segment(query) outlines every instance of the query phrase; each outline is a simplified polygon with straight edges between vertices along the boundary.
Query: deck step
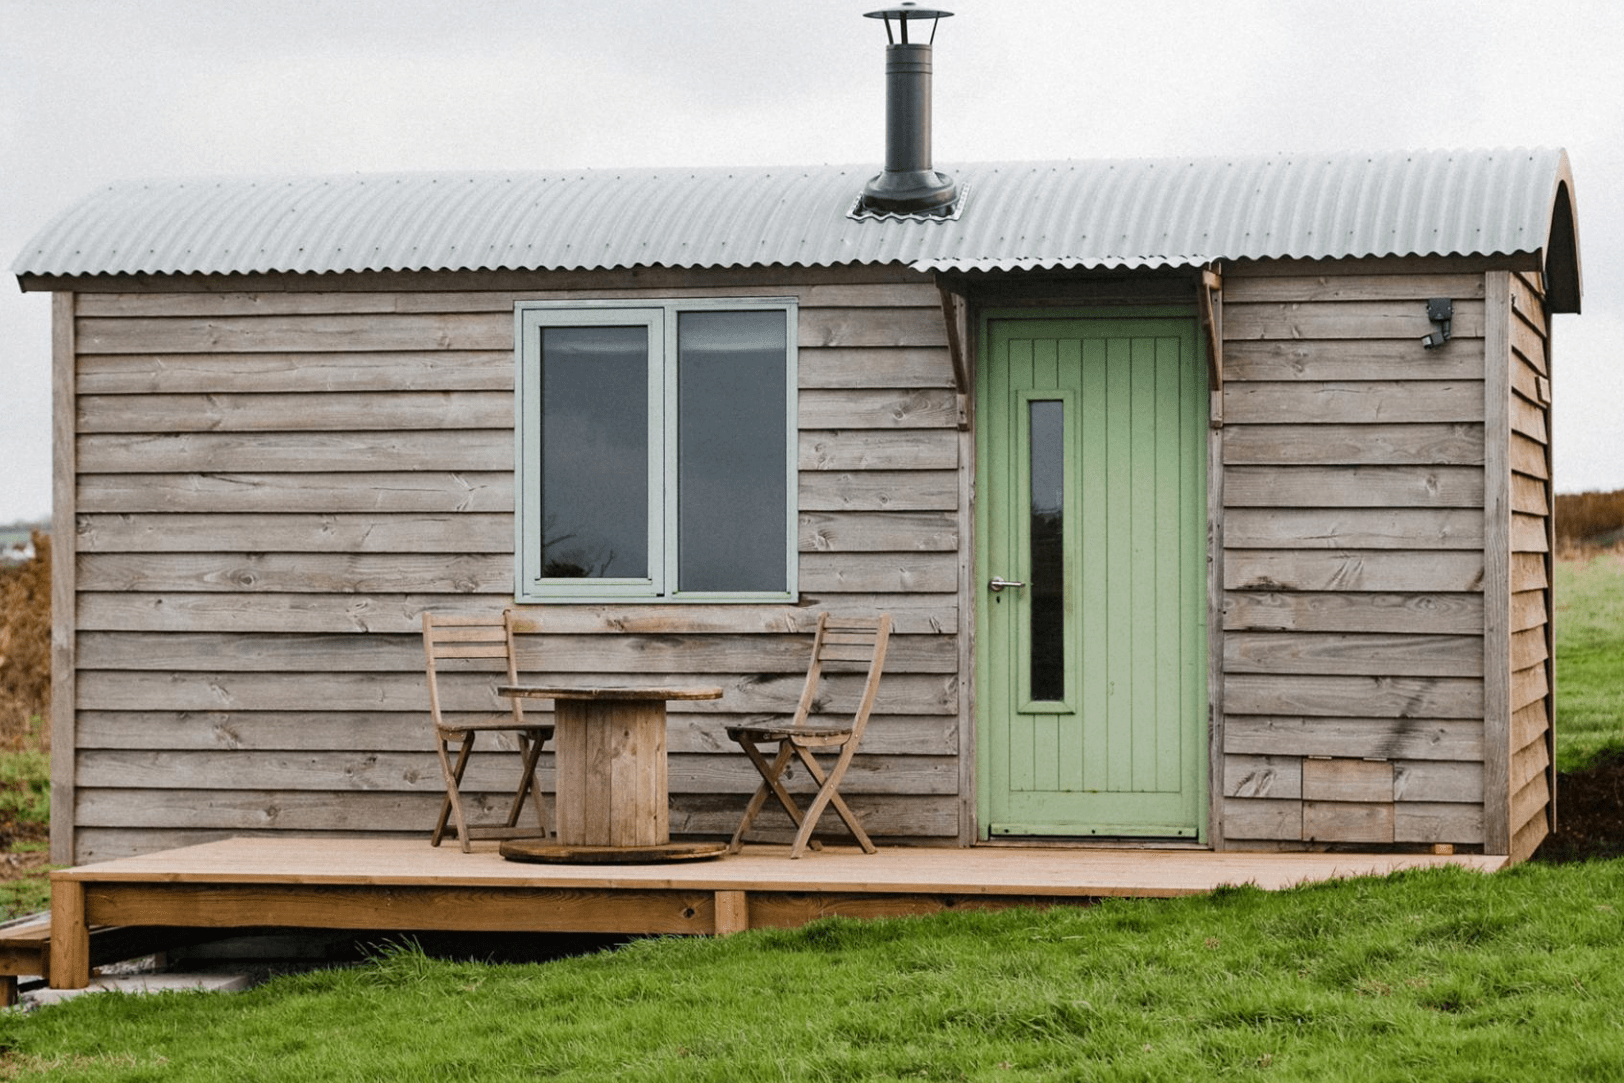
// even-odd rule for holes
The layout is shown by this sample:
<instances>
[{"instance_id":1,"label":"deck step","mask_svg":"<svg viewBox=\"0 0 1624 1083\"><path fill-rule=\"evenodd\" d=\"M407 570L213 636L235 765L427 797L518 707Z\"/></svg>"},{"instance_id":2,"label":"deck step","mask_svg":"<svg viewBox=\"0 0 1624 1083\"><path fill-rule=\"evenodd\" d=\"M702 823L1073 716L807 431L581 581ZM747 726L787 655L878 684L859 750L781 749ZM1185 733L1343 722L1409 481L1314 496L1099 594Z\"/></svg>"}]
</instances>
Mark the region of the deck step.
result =
<instances>
[{"instance_id":1,"label":"deck step","mask_svg":"<svg viewBox=\"0 0 1624 1083\"><path fill-rule=\"evenodd\" d=\"M51 923L49 913L22 918L0 926L0 1005L9 1006L17 1004L18 977L37 976L49 980ZM91 965L95 967L160 952L197 939L191 931L169 927L142 927L98 926L90 929Z\"/></svg>"}]
</instances>

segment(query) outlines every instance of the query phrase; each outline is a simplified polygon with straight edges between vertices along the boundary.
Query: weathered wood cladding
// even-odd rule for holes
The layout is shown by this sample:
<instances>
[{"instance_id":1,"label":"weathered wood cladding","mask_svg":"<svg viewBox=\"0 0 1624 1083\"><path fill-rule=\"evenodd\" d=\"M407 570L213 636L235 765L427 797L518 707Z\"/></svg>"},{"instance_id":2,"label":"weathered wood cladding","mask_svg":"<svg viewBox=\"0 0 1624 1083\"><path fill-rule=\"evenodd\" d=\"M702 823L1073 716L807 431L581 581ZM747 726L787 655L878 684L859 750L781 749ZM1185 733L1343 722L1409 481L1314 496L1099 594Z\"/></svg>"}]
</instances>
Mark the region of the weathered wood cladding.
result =
<instances>
[{"instance_id":1,"label":"weathered wood cladding","mask_svg":"<svg viewBox=\"0 0 1624 1083\"><path fill-rule=\"evenodd\" d=\"M725 836L754 784L748 764L722 742L727 720L792 710L817 609L890 610L898 620L874 722L842 790L877 837L963 841L959 589L968 510L961 499L959 409L936 288L925 276L892 270L757 270L537 275L451 290L480 276L349 277L257 292L199 279L196 291L81 293L71 309L66 424L76 456L74 565L79 653L72 683L77 750L71 762L75 860L85 861L248 832L426 832L442 794L427 734L417 617L422 611L473 612L511 605L513 582L513 304L516 299L792 295L800 301L800 605L550 606L528 611L523 647L533 671L612 684L663 671L726 687L722 702L673 705L670 737L673 832ZM451 674L445 688L454 710L485 709L488 679ZM475 769L476 800L499 804L504 781ZM841 710L857 678L834 678L827 709Z\"/></svg>"},{"instance_id":2,"label":"weathered wood cladding","mask_svg":"<svg viewBox=\"0 0 1624 1083\"><path fill-rule=\"evenodd\" d=\"M1551 373L1549 320L1537 275L1507 273L1503 275L1509 311L1501 313L1509 343L1507 359L1509 423L1513 446L1523 452L1509 459L1509 548L1514 571L1509 625L1510 657L1507 667L1510 677L1507 780L1509 855L1519 860L1528 856L1555 827L1554 702L1554 642L1551 622L1554 536L1550 435Z\"/></svg>"},{"instance_id":3,"label":"weathered wood cladding","mask_svg":"<svg viewBox=\"0 0 1624 1083\"><path fill-rule=\"evenodd\" d=\"M528 610L522 646L534 671L611 683L671 672L728 689L722 702L672 705L673 831L723 836L735 823L753 775L719 738L728 719L790 710L817 610L892 611L898 626L877 712L844 790L877 837L960 845L971 840L969 654L971 453L937 290L927 277L895 269L753 270L290 278L273 282L159 279L128 292L59 294L56 311L59 491L59 599L75 611L54 732L77 752L59 758L53 798L75 812L55 860L92 860L237 834L412 832L432 821L440 788L427 740L417 617L424 609L468 614L512 604L514 300L540 297L794 296L800 300L798 546L802 605L557 605ZM1215 521L1213 838L1235 849L1352 844L1499 846L1526 857L1552 824L1550 338L1538 277L1457 259L1234 264L1222 276L1223 391L1210 480ZM1455 299L1454 338L1442 349L1422 350L1427 298ZM454 710L485 710L484 678L453 674L446 685ZM498 807L504 781L475 771L476 801ZM1024 287L1011 276L996 297L1013 304ZM836 710L856 685L843 678L830 692Z\"/></svg>"},{"instance_id":4,"label":"weathered wood cladding","mask_svg":"<svg viewBox=\"0 0 1624 1083\"><path fill-rule=\"evenodd\" d=\"M1486 363L1489 274L1416 261L1319 265L1238 265L1224 274L1223 743L1218 762L1225 840L1233 848L1336 844L1481 845L1485 842L1485 680L1486 498ZM1454 299L1453 338L1440 349L1423 350L1429 297ZM1538 516L1539 499L1530 494L1520 515Z\"/></svg>"}]
</instances>

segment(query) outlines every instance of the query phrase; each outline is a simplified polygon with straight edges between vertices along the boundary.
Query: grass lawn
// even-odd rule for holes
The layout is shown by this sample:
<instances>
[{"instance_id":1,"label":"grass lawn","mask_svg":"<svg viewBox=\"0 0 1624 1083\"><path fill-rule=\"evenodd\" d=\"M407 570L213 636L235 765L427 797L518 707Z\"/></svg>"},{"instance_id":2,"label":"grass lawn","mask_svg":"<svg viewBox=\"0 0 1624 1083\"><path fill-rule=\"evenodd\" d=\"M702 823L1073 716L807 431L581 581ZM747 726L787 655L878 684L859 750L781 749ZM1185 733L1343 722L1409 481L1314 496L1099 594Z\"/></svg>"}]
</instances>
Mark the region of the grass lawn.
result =
<instances>
[{"instance_id":1,"label":"grass lawn","mask_svg":"<svg viewBox=\"0 0 1624 1083\"><path fill-rule=\"evenodd\" d=\"M437 962L405 949L356 969L287 977L240 995L90 996L29 1015L0 1018L0 1070L77 1080L232 1080L534 1079L583 1080L1203 1080L1617 1080L1624 1051L1624 861L1559 868L1529 864L1495 877L1449 869L1270 893L1238 888L1201 898L1107 902L1098 906L869 922L827 920L794 931L754 931L727 939L645 940L610 953L524 967Z\"/></svg>"},{"instance_id":2,"label":"grass lawn","mask_svg":"<svg viewBox=\"0 0 1624 1083\"><path fill-rule=\"evenodd\" d=\"M1560 771L1571 771L1589 764L1602 749L1624 745L1624 550L1616 549L1604 553L1557 561L1555 583L1556 618L1557 766Z\"/></svg>"},{"instance_id":3,"label":"grass lawn","mask_svg":"<svg viewBox=\"0 0 1624 1083\"><path fill-rule=\"evenodd\" d=\"M81 998L28 1015L0 1013L0 1079L145 1080L559 1079L564 1080L1200 1080L1217 1078L1328 1081L1624 1080L1624 859L1558 866L1529 863L1492 877L1447 869L1270 893L1238 888L1207 897L863 923L826 920L795 931L760 930L721 940L647 939L608 953L525 967L442 962L397 946L363 967L281 978L248 993ZM1624 558L1606 557L1558 564L1558 764L1567 771L1624 742Z\"/></svg>"}]
</instances>

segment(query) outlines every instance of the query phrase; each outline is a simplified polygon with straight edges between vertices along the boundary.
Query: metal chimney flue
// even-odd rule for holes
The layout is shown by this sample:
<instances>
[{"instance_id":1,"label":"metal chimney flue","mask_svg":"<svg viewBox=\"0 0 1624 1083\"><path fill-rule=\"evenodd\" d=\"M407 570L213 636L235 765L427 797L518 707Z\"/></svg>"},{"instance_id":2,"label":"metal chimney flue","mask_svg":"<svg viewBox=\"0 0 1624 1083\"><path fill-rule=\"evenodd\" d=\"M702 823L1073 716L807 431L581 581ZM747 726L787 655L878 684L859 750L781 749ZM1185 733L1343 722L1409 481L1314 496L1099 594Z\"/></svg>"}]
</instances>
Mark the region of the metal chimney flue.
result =
<instances>
[{"instance_id":1,"label":"metal chimney flue","mask_svg":"<svg viewBox=\"0 0 1624 1083\"><path fill-rule=\"evenodd\" d=\"M885 20L888 42L886 54L886 155L884 172L869 180L860 200L862 211L905 214L948 214L959 192L951 177L933 169L931 151L931 109L932 45L938 19L952 16L952 12L919 8L909 0L898 7L865 13L865 17ZM909 23L931 21L929 38L923 42L909 42ZM892 19L897 20L898 32L893 34Z\"/></svg>"}]
</instances>

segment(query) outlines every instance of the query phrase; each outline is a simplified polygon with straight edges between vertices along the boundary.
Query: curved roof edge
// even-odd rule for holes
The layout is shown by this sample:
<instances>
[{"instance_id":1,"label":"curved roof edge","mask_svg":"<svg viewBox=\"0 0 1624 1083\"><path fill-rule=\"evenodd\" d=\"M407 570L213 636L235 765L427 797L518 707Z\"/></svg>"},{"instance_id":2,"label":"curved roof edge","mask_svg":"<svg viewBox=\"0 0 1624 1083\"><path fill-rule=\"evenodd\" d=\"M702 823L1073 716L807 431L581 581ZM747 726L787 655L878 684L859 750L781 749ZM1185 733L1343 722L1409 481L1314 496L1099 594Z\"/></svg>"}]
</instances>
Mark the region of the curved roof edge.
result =
<instances>
[{"instance_id":1,"label":"curved roof edge","mask_svg":"<svg viewBox=\"0 0 1624 1083\"><path fill-rule=\"evenodd\" d=\"M1550 197L1548 220L1550 224L1543 256L1547 305L1552 311L1578 313L1581 309L1582 287L1582 271L1573 178L1570 163L1564 150L1561 154Z\"/></svg>"},{"instance_id":2,"label":"curved roof edge","mask_svg":"<svg viewBox=\"0 0 1624 1083\"><path fill-rule=\"evenodd\" d=\"M43 279L128 275L564 270L899 264L923 271L1133 268L1201 265L1214 260L1407 256L1534 256L1544 266L1552 310L1577 312L1581 289L1575 203L1570 163L1561 149L1500 149L1320 153L1189 158L978 163L953 169L966 194L955 219L854 219L846 213L872 171L868 166L828 166L161 179L109 184L69 209L32 239L12 267L25 289Z\"/></svg>"}]
</instances>

